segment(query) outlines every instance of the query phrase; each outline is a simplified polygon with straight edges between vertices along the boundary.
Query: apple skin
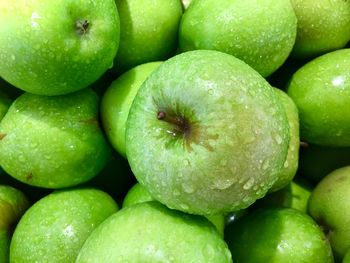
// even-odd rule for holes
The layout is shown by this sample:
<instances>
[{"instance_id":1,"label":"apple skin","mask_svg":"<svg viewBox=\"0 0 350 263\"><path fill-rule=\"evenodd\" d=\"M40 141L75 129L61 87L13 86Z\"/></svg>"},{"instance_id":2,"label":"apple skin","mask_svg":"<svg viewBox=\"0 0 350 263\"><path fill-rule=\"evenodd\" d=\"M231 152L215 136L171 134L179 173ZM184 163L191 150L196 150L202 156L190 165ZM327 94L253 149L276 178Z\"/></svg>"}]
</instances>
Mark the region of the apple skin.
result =
<instances>
[{"instance_id":1,"label":"apple skin","mask_svg":"<svg viewBox=\"0 0 350 263\"><path fill-rule=\"evenodd\" d=\"M333 171L320 181L313 191L310 197L308 209L309 209L309 213L324 229L331 244L335 257L340 260L343 258L346 252L350 247L350 212L349 208L350 198L350 194L349 190L350 184L350 166L346 166Z\"/></svg>"},{"instance_id":2,"label":"apple skin","mask_svg":"<svg viewBox=\"0 0 350 263\"><path fill-rule=\"evenodd\" d=\"M28 263L33 262L60 262L64 263L75 262L76 257L80 249L91 232L102 222L108 217L117 212L118 207L114 200L108 195L100 190L89 188L83 188L79 189L72 189L57 191L41 199L28 209L19 222L14 232L10 247L10 262L24 262Z\"/></svg>"},{"instance_id":3,"label":"apple skin","mask_svg":"<svg viewBox=\"0 0 350 263\"><path fill-rule=\"evenodd\" d=\"M162 62L151 62L137 66L128 71L116 79L109 87L104 94L101 103L101 117L103 126L108 138L112 145L122 156L126 157L125 146L125 131L127 118L134 98L140 87L144 81Z\"/></svg>"},{"instance_id":4,"label":"apple skin","mask_svg":"<svg viewBox=\"0 0 350 263\"><path fill-rule=\"evenodd\" d=\"M139 203L151 201L156 201L150 194L145 187L141 185L137 182L128 192L123 201L123 208L131 206ZM223 236L225 224L225 216L223 215L208 215L210 216L206 216L206 217L217 229L222 235Z\"/></svg>"},{"instance_id":5,"label":"apple skin","mask_svg":"<svg viewBox=\"0 0 350 263\"><path fill-rule=\"evenodd\" d=\"M349 69L350 59L350 49L343 49L328 53L311 61L298 70L293 76L287 90L288 95L292 98L299 110L301 139L307 142L322 146L341 147L345 147L350 146L350 73Z\"/></svg>"},{"instance_id":6,"label":"apple skin","mask_svg":"<svg viewBox=\"0 0 350 263\"><path fill-rule=\"evenodd\" d=\"M225 231L225 238L231 251L234 262L245 263L256 263L260 262L283 263L289 262L308 263L312 262L317 263L330 263L334 262L331 248L328 241L319 227L308 215L294 209L288 208L271 208L269 209L261 209L244 216L237 221L227 227Z\"/></svg>"},{"instance_id":7,"label":"apple skin","mask_svg":"<svg viewBox=\"0 0 350 263\"><path fill-rule=\"evenodd\" d=\"M307 213L308 207L308 201L312 191L313 186L306 181L301 178L295 178L292 182L285 187L275 192L267 194L264 198L258 200L253 204L253 208L261 208L280 207L284 207L296 209L302 212Z\"/></svg>"},{"instance_id":8,"label":"apple skin","mask_svg":"<svg viewBox=\"0 0 350 263\"><path fill-rule=\"evenodd\" d=\"M307 147L302 147L301 149L299 163L299 172L301 176L312 181L312 182L317 183L323 179L326 175L338 168L345 166L350 165L350 147L327 147L309 144L308 143Z\"/></svg>"},{"instance_id":9,"label":"apple skin","mask_svg":"<svg viewBox=\"0 0 350 263\"><path fill-rule=\"evenodd\" d=\"M22 215L26 210L29 206L29 202L26 196L20 191L15 188L5 185L0 185L0 246L0 262L5 263L9 262L9 252L10 242L12 234L12 230Z\"/></svg>"},{"instance_id":10,"label":"apple skin","mask_svg":"<svg viewBox=\"0 0 350 263\"><path fill-rule=\"evenodd\" d=\"M32 1L12 0L10 6L6 0L0 0L0 23L3 25L0 30L0 76L16 87L31 93L43 95L62 95L85 88L99 78L106 70L112 66L119 42L119 19L117 10L114 0L97 1L89 0L55 1L47 1L36 0Z\"/></svg>"},{"instance_id":11,"label":"apple skin","mask_svg":"<svg viewBox=\"0 0 350 263\"><path fill-rule=\"evenodd\" d=\"M8 174L20 181L30 185L48 188L61 188L80 184L96 176L110 158L111 150L105 139L97 121L98 109L98 97L92 90L83 90L76 93L53 97L42 96L25 93L15 100L0 124L0 165Z\"/></svg>"},{"instance_id":12,"label":"apple skin","mask_svg":"<svg viewBox=\"0 0 350 263\"><path fill-rule=\"evenodd\" d=\"M169 207L186 212L203 215L212 214L221 214L245 208L266 194L276 180L286 158L289 144L289 125L283 106L271 86L259 74L246 64L233 56L218 51L198 50L180 54L166 61L156 69L142 85L134 100L127 120L126 137L126 151L128 160L135 177L150 193L154 198Z\"/></svg>"},{"instance_id":13,"label":"apple skin","mask_svg":"<svg viewBox=\"0 0 350 263\"><path fill-rule=\"evenodd\" d=\"M117 263L130 262L137 262L154 263L169 262L180 263L184 262L193 263L202 262L219 263L232 262L231 255L226 244L214 226L203 217L187 214L174 210L169 209L158 202L144 202L122 209L102 223L89 237L79 253L76 263L93 262Z\"/></svg>"},{"instance_id":14,"label":"apple skin","mask_svg":"<svg viewBox=\"0 0 350 263\"><path fill-rule=\"evenodd\" d=\"M314 0L291 0L292 5L298 20L298 27L296 41L291 56L295 58L302 59L318 56L344 47L350 39L350 5L348 1L338 0L334 0L330 1L326 0L319 0L316 5Z\"/></svg>"},{"instance_id":15,"label":"apple skin","mask_svg":"<svg viewBox=\"0 0 350 263\"><path fill-rule=\"evenodd\" d=\"M153 61L157 61L164 60L170 57L174 54L177 47L178 29L182 14L182 6L180 0L116 0L117 5L120 18L120 43L118 52L115 58L114 66L112 70L121 73L138 65Z\"/></svg>"},{"instance_id":16,"label":"apple skin","mask_svg":"<svg viewBox=\"0 0 350 263\"><path fill-rule=\"evenodd\" d=\"M298 111L297 107L291 98L283 91L276 88L274 89L282 103L284 107L288 120L290 131L290 137L287 157L284 163L283 167L278 176L278 179L270 189L269 192L273 192L281 189L285 187L290 184L296 173L298 168L299 152L300 139L299 134L299 120Z\"/></svg>"},{"instance_id":17,"label":"apple skin","mask_svg":"<svg viewBox=\"0 0 350 263\"><path fill-rule=\"evenodd\" d=\"M268 76L280 67L289 55L293 47L295 41L297 28L297 20L291 4L289 0L264 0L260 1L252 0L239 1L223 0L194 0L186 10L182 18L179 30L179 46L182 51L186 51L198 49L208 49L221 51L232 55L244 61L260 73L264 77Z\"/></svg>"},{"instance_id":18,"label":"apple skin","mask_svg":"<svg viewBox=\"0 0 350 263\"><path fill-rule=\"evenodd\" d=\"M6 113L11 104L11 100L8 98L6 94L4 94L0 89L0 122Z\"/></svg>"}]
</instances>

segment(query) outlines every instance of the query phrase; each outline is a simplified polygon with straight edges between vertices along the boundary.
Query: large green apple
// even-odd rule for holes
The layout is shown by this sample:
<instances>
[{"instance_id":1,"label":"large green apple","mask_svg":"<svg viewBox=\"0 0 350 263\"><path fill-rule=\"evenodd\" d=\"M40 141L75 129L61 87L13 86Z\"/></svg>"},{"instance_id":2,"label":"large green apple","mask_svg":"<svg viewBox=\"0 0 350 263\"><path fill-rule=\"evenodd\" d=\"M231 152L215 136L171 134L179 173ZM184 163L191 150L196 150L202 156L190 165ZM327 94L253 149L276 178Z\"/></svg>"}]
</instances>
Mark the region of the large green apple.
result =
<instances>
[{"instance_id":1,"label":"large green apple","mask_svg":"<svg viewBox=\"0 0 350 263\"><path fill-rule=\"evenodd\" d=\"M350 146L350 69L350 49L344 49L332 52L317 58L308 63L298 70L293 76L287 90L288 94L295 102L299 110L300 117L301 139L314 144L326 146Z\"/></svg>"},{"instance_id":2,"label":"large green apple","mask_svg":"<svg viewBox=\"0 0 350 263\"><path fill-rule=\"evenodd\" d=\"M119 40L119 19L116 5L114 0L76 0L64 1L34 0L30 1L20 0L14 0L10 3L6 0L0 0L0 59L0 76L18 88L32 93L44 95L57 95L69 93L86 87L100 77L112 64L117 51Z\"/></svg>"},{"instance_id":3,"label":"large green apple","mask_svg":"<svg viewBox=\"0 0 350 263\"><path fill-rule=\"evenodd\" d=\"M82 248L77 258L76 263L97 263L101 262L108 263L140 262L147 263L161 263L165 262L184 263L182 262L191 263L203 262L214 263L228 263L232 262L231 255L226 244L214 226L201 216L189 215L178 211L169 209L158 202L145 202L124 208L109 218L98 227L90 236Z\"/></svg>"},{"instance_id":4,"label":"large green apple","mask_svg":"<svg viewBox=\"0 0 350 263\"><path fill-rule=\"evenodd\" d=\"M139 203L151 201L155 201L155 200L150 194L146 188L138 183L136 183L128 192L125 197L123 201L123 208L131 206ZM226 218L224 215L220 214L218 215L212 215L206 216L207 219L215 225L219 232L223 235L225 224Z\"/></svg>"},{"instance_id":5,"label":"large green apple","mask_svg":"<svg viewBox=\"0 0 350 263\"><path fill-rule=\"evenodd\" d=\"M345 166L350 165L350 147L327 147L308 144L307 147L302 147L301 149L299 163L299 171L300 175L317 183L328 174L338 168Z\"/></svg>"},{"instance_id":6,"label":"large green apple","mask_svg":"<svg viewBox=\"0 0 350 263\"><path fill-rule=\"evenodd\" d=\"M307 58L312 57L345 47L345 46L350 39L350 2L345 0L317 0L317 5L314 0L291 0L298 22L297 37L291 56L298 58Z\"/></svg>"},{"instance_id":7,"label":"large green apple","mask_svg":"<svg viewBox=\"0 0 350 263\"><path fill-rule=\"evenodd\" d=\"M287 58L293 47L295 41L297 29L297 20L291 4L289 0L262 0L258 1L254 0L235 1L229 0L193 0L184 14L179 29L179 45L181 50L185 51L197 49L206 49L222 51L241 59L259 72L264 77L269 75L279 68Z\"/></svg>"},{"instance_id":8,"label":"large green apple","mask_svg":"<svg viewBox=\"0 0 350 263\"><path fill-rule=\"evenodd\" d=\"M12 231L15 226L17 222L28 207L29 203L27 197L20 191L12 187L5 185L0 185L0 263L7 263L9 260L9 250Z\"/></svg>"},{"instance_id":9,"label":"large green apple","mask_svg":"<svg viewBox=\"0 0 350 263\"><path fill-rule=\"evenodd\" d=\"M162 62L151 62L137 66L125 73L112 83L106 91L103 96L101 104L101 117L103 126L109 140L113 146L122 156L126 157L125 148L125 135L126 123L129 111L134 98L137 92L144 81Z\"/></svg>"},{"instance_id":10,"label":"large green apple","mask_svg":"<svg viewBox=\"0 0 350 263\"><path fill-rule=\"evenodd\" d=\"M92 90L83 90L75 93L53 97L48 97L26 93L14 101L0 124L0 164L5 171L14 178L31 185L49 188L60 188L79 184L88 180L93 177L104 167L110 156L110 149L98 124L98 97Z\"/></svg>"},{"instance_id":11,"label":"large green apple","mask_svg":"<svg viewBox=\"0 0 350 263\"><path fill-rule=\"evenodd\" d=\"M317 224L306 214L294 209L288 208L272 208L258 210L241 218L237 221L227 227L225 231L225 238L231 251L234 262L245 263L258 263L262 262L277 263L295 262L300 263L333 263L334 261L330 245L324 234Z\"/></svg>"},{"instance_id":12,"label":"large green apple","mask_svg":"<svg viewBox=\"0 0 350 263\"><path fill-rule=\"evenodd\" d=\"M336 258L341 259L350 247L350 211L349 207L350 199L350 166L345 166L347 167L340 168L334 171L321 180L312 193L309 202L309 213L324 229L331 244Z\"/></svg>"},{"instance_id":13,"label":"large green apple","mask_svg":"<svg viewBox=\"0 0 350 263\"><path fill-rule=\"evenodd\" d=\"M287 116L290 132L290 137L287 157L281 170L278 176L278 180L274 184L268 192L273 192L281 189L285 187L290 184L297 171L298 167L299 151L300 140L299 135L299 122L298 109L293 101L286 93L279 89L276 88L274 89L283 105Z\"/></svg>"},{"instance_id":14,"label":"large green apple","mask_svg":"<svg viewBox=\"0 0 350 263\"><path fill-rule=\"evenodd\" d=\"M120 18L120 45L115 60L113 69L118 72L122 72L138 65L153 61L165 60L174 54L177 47L178 29L182 13L182 6L180 0L116 0L117 5Z\"/></svg>"},{"instance_id":15,"label":"large green apple","mask_svg":"<svg viewBox=\"0 0 350 263\"><path fill-rule=\"evenodd\" d=\"M118 210L116 203L111 197L102 191L90 188L74 189L54 192L40 200L27 210L19 222L14 232L10 247L10 261L19 263L42 262L48 262L52 263L59 262L65 263L74 262L80 249L91 232L103 221Z\"/></svg>"},{"instance_id":16,"label":"large green apple","mask_svg":"<svg viewBox=\"0 0 350 263\"><path fill-rule=\"evenodd\" d=\"M278 174L286 159L289 142L289 125L283 106L272 87L256 71L240 60L230 55L218 51L198 50L180 54L166 61L156 69L142 85L134 100L127 120L126 137L126 150L128 161L138 181L145 186L154 198L172 208L195 214L222 214L247 207L257 199L263 197L278 178Z\"/></svg>"}]
</instances>

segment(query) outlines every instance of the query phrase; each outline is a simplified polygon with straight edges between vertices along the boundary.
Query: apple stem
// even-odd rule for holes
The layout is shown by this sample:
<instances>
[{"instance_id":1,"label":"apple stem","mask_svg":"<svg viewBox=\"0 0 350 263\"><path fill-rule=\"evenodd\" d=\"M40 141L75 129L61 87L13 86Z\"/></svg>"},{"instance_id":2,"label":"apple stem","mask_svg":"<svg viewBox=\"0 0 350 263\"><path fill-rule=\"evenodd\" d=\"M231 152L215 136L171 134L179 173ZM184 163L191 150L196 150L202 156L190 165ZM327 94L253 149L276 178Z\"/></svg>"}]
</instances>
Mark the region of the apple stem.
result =
<instances>
[{"instance_id":1,"label":"apple stem","mask_svg":"<svg viewBox=\"0 0 350 263\"><path fill-rule=\"evenodd\" d=\"M173 124L176 127L174 133L177 134L181 133L182 134L188 134L189 132L189 125L186 119L182 117L176 116L175 117L167 114L163 111L159 111L157 114L157 119L160 120Z\"/></svg>"}]
</instances>

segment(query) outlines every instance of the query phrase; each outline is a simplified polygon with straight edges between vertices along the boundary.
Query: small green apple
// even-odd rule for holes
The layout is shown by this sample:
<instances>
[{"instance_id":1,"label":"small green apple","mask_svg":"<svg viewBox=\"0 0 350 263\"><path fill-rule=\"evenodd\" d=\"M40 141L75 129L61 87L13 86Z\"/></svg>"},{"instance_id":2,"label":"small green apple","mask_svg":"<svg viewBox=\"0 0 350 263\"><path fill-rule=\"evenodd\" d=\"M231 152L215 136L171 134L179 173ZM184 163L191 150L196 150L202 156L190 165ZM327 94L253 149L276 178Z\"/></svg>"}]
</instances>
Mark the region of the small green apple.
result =
<instances>
[{"instance_id":1,"label":"small green apple","mask_svg":"<svg viewBox=\"0 0 350 263\"><path fill-rule=\"evenodd\" d=\"M125 135L126 123L129 111L134 98L140 87L144 81L162 62L151 62L137 66L125 73L112 83L106 91L102 99L101 106L101 117L103 126L109 140L113 146L122 156L126 157L125 148Z\"/></svg>"},{"instance_id":2,"label":"small green apple","mask_svg":"<svg viewBox=\"0 0 350 263\"><path fill-rule=\"evenodd\" d=\"M287 157L284 163L283 167L278 175L278 179L273 185L268 192L273 192L281 189L287 186L291 182L294 177L296 173L298 168L299 150L300 141L299 134L299 122L298 109L293 101L286 93L279 89L276 88L274 89L282 103L284 107L288 120L289 127L290 131L290 137Z\"/></svg>"},{"instance_id":3,"label":"small green apple","mask_svg":"<svg viewBox=\"0 0 350 263\"><path fill-rule=\"evenodd\" d=\"M299 171L300 175L316 183L317 183L328 174L338 168L345 166L350 165L350 147L327 147L309 144L308 143L307 147L302 147L301 149L299 163Z\"/></svg>"},{"instance_id":4,"label":"small green apple","mask_svg":"<svg viewBox=\"0 0 350 263\"><path fill-rule=\"evenodd\" d=\"M256 263L260 262L279 263L293 262L304 263L333 263L334 261L330 245L323 232L313 220L306 214L294 209L288 208L272 208L268 209L263 209L255 211L241 218L226 228L225 237L232 254L233 261L241 263Z\"/></svg>"},{"instance_id":5,"label":"small green apple","mask_svg":"<svg viewBox=\"0 0 350 263\"><path fill-rule=\"evenodd\" d=\"M94 92L88 89L66 95L49 97L25 93L15 100L0 124L0 165L11 176L27 184L48 188L58 188L76 185L92 178L102 169L110 157L111 151L98 124L98 97Z\"/></svg>"},{"instance_id":6,"label":"small green apple","mask_svg":"<svg viewBox=\"0 0 350 263\"><path fill-rule=\"evenodd\" d=\"M11 104L11 100L8 98L6 94L4 94L0 89L0 122L6 113Z\"/></svg>"},{"instance_id":7,"label":"small green apple","mask_svg":"<svg viewBox=\"0 0 350 263\"><path fill-rule=\"evenodd\" d=\"M144 185L154 198L169 207L195 214L221 214L245 208L266 194L276 180L286 158L289 144L289 125L283 106L272 87L256 71L240 60L222 52L206 50L197 50L180 54L166 61L151 74L142 85L134 100L127 120L126 137L126 152L131 168L139 182Z\"/></svg>"},{"instance_id":8,"label":"small green apple","mask_svg":"<svg viewBox=\"0 0 350 263\"><path fill-rule=\"evenodd\" d=\"M77 258L76 263L96 263L100 262L109 263L139 262L152 263L170 262L179 263L185 262L192 263L202 262L219 263L232 262L231 255L226 244L213 225L204 218L199 216L191 215L174 210L169 209L158 202L144 202L122 209L102 223L90 236L82 248Z\"/></svg>"},{"instance_id":9,"label":"small green apple","mask_svg":"<svg viewBox=\"0 0 350 263\"><path fill-rule=\"evenodd\" d=\"M309 202L309 213L324 229L331 244L335 257L340 260L343 258L346 252L350 247L350 211L349 207L350 199L350 193L349 189L350 185L350 166L345 166L347 167L340 168L332 172L322 179L311 194Z\"/></svg>"},{"instance_id":10,"label":"small green apple","mask_svg":"<svg viewBox=\"0 0 350 263\"><path fill-rule=\"evenodd\" d=\"M297 28L297 20L291 4L289 0L262 0L258 1L254 0L235 1L229 0L193 0L188 8L185 12L182 18L179 30L179 45L181 50L185 51L197 49L208 49L221 51L232 55L243 60L265 77L271 74L280 67L289 55L293 47L295 41Z\"/></svg>"},{"instance_id":11,"label":"small green apple","mask_svg":"<svg viewBox=\"0 0 350 263\"><path fill-rule=\"evenodd\" d=\"M177 46L178 30L179 25L182 14L182 6L180 0L116 0L117 5L120 18L120 45L115 60L113 69L118 72L122 72L138 65L153 61L165 60L174 54Z\"/></svg>"},{"instance_id":12,"label":"small green apple","mask_svg":"<svg viewBox=\"0 0 350 263\"><path fill-rule=\"evenodd\" d=\"M65 263L74 262L80 249L91 232L103 221L118 210L117 204L111 197L102 191L90 188L83 188L58 191L51 194L36 202L33 206L28 209L19 222L14 232L10 247L10 261L19 263L42 262L48 262L53 263L60 262Z\"/></svg>"},{"instance_id":13,"label":"small green apple","mask_svg":"<svg viewBox=\"0 0 350 263\"><path fill-rule=\"evenodd\" d=\"M15 226L17 222L28 207L29 206L29 202L25 195L20 191L12 187L5 185L0 185L0 262L5 263L9 262L9 250L12 231Z\"/></svg>"},{"instance_id":14,"label":"small green apple","mask_svg":"<svg viewBox=\"0 0 350 263\"><path fill-rule=\"evenodd\" d=\"M306 181L301 178L297 178L285 187L276 192L270 193L263 198L258 200L252 206L256 208L281 207L293 208L305 213L307 213L308 201L312 191L313 187Z\"/></svg>"},{"instance_id":15,"label":"small green apple","mask_svg":"<svg viewBox=\"0 0 350 263\"><path fill-rule=\"evenodd\" d=\"M349 68L350 62L350 49L342 49L327 54L317 58L308 63L298 70L293 76L287 90L288 94L296 104L299 111L301 139L309 143L325 146L330 146L334 147L339 146L343 147L350 146L350 72Z\"/></svg>"},{"instance_id":16,"label":"small green apple","mask_svg":"<svg viewBox=\"0 0 350 263\"><path fill-rule=\"evenodd\" d=\"M156 201L150 194L146 188L137 182L128 192L123 201L123 208L131 206L139 203L151 201ZM225 216L221 214L222 215L209 215L205 217L210 221L210 222L214 224L214 225L222 235L223 235L225 224Z\"/></svg>"},{"instance_id":17,"label":"small green apple","mask_svg":"<svg viewBox=\"0 0 350 263\"><path fill-rule=\"evenodd\" d=\"M30 1L18 0L12 0L10 5L7 0L0 0L0 59L0 76L13 85L28 92L43 95L59 95L69 93L86 87L100 77L112 64L117 51L119 40L119 19L116 5L114 0L95 1L91 0L52 1L46 0L34 0Z\"/></svg>"},{"instance_id":18,"label":"small green apple","mask_svg":"<svg viewBox=\"0 0 350 263\"><path fill-rule=\"evenodd\" d=\"M291 0L298 22L297 37L291 56L298 58L308 58L320 55L344 47L350 39L350 2L345 0L318 0L316 5L315 0Z\"/></svg>"}]
</instances>

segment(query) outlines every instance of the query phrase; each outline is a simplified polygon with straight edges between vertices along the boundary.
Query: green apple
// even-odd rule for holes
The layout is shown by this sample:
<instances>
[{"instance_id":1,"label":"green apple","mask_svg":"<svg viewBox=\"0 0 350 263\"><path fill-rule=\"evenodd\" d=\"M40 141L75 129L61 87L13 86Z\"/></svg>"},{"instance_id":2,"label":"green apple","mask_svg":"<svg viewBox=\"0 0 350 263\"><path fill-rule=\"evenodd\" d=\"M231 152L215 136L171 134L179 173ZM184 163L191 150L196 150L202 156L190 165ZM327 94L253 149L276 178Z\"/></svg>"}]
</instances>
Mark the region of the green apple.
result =
<instances>
[{"instance_id":1,"label":"green apple","mask_svg":"<svg viewBox=\"0 0 350 263\"><path fill-rule=\"evenodd\" d=\"M0 164L7 173L18 180L31 185L49 188L58 188L76 185L91 179L102 169L110 157L111 151L98 124L98 97L92 90L83 90L75 93L53 97L48 97L26 93L15 100L0 124Z\"/></svg>"},{"instance_id":2,"label":"green apple","mask_svg":"<svg viewBox=\"0 0 350 263\"><path fill-rule=\"evenodd\" d=\"M219 263L232 262L231 255L226 244L213 225L204 218L199 216L190 215L174 210L169 209L158 202L144 202L122 209L102 223L89 237L79 253L76 263L82 263L87 262L92 263L96 262L113 263L135 262L154 263L169 262L180 263L184 262L193 263L202 262Z\"/></svg>"},{"instance_id":3,"label":"green apple","mask_svg":"<svg viewBox=\"0 0 350 263\"><path fill-rule=\"evenodd\" d=\"M122 72L132 68L138 65L153 61L165 60L173 55L177 47L178 29L182 13L182 6L180 0L116 0L117 5L120 18L120 45L115 60L113 69L118 72Z\"/></svg>"},{"instance_id":4,"label":"green apple","mask_svg":"<svg viewBox=\"0 0 350 263\"><path fill-rule=\"evenodd\" d=\"M15 226L17 222L28 207L29 206L29 202L25 195L20 191L12 187L5 185L0 185L0 262L5 263L9 262L9 252L10 242L12 234L12 230Z\"/></svg>"},{"instance_id":5,"label":"green apple","mask_svg":"<svg viewBox=\"0 0 350 263\"><path fill-rule=\"evenodd\" d=\"M291 0L298 22L297 37L291 56L298 58L308 58L320 55L344 47L350 39L350 2L342 0L318 0L316 5L315 0Z\"/></svg>"},{"instance_id":6,"label":"green apple","mask_svg":"<svg viewBox=\"0 0 350 263\"><path fill-rule=\"evenodd\" d=\"M296 179L282 189L272 193L270 193L263 198L258 200L253 205L253 207L257 208L280 207L284 207L296 209L302 212L307 213L308 201L311 194L313 188L311 184L301 178L294 178Z\"/></svg>"},{"instance_id":7,"label":"green apple","mask_svg":"<svg viewBox=\"0 0 350 263\"><path fill-rule=\"evenodd\" d=\"M51 194L40 200L27 210L19 222L14 232L10 247L10 261L19 263L42 262L60 262L65 263L74 262L80 249L91 232L102 222L118 210L116 203L111 197L102 191L90 188L83 188L58 191Z\"/></svg>"},{"instance_id":8,"label":"green apple","mask_svg":"<svg viewBox=\"0 0 350 263\"><path fill-rule=\"evenodd\" d=\"M8 98L6 94L4 94L0 89L0 122L6 113L11 104L11 100Z\"/></svg>"},{"instance_id":9,"label":"green apple","mask_svg":"<svg viewBox=\"0 0 350 263\"><path fill-rule=\"evenodd\" d=\"M302 147L301 149L299 163L299 171L300 175L316 183L318 182L328 174L338 168L345 166L350 165L350 147L327 147L308 144L307 147Z\"/></svg>"},{"instance_id":10,"label":"green apple","mask_svg":"<svg viewBox=\"0 0 350 263\"><path fill-rule=\"evenodd\" d=\"M245 263L255 263L259 262L280 263L292 262L305 263L330 263L334 262L331 248L327 239L322 231L314 221L306 214L294 209L288 208L271 208L258 210L241 218L236 222L227 227L225 233L225 238L231 251L234 262Z\"/></svg>"},{"instance_id":11,"label":"green apple","mask_svg":"<svg viewBox=\"0 0 350 263\"><path fill-rule=\"evenodd\" d=\"M10 5L7 0L0 0L0 59L0 76L13 85L28 92L43 95L59 95L69 93L86 87L100 77L106 70L112 66L119 42L119 19L116 5L114 0L95 1L91 0L52 1L46 0L34 0L30 1L20 0L13 0Z\"/></svg>"},{"instance_id":12,"label":"green apple","mask_svg":"<svg viewBox=\"0 0 350 263\"><path fill-rule=\"evenodd\" d=\"M350 193L349 189L350 185L350 166L345 166L347 167L340 168L332 172L322 179L312 193L309 202L309 213L324 229L331 244L335 257L340 260L345 254L350 247L350 212L349 208L350 198Z\"/></svg>"},{"instance_id":13,"label":"green apple","mask_svg":"<svg viewBox=\"0 0 350 263\"><path fill-rule=\"evenodd\" d=\"M295 41L297 29L297 20L291 4L289 0L262 0L257 2L256 0L235 1L229 0L194 0L185 12L181 21L179 32L179 45L181 50L185 51L197 49L208 49L221 51L232 55L243 60L265 77L271 74L280 67L289 55L293 47Z\"/></svg>"},{"instance_id":14,"label":"green apple","mask_svg":"<svg viewBox=\"0 0 350 263\"><path fill-rule=\"evenodd\" d=\"M122 156L126 157L125 148L125 135L126 123L129 111L134 98L137 92L144 81L162 62L152 62L140 65L133 68L121 76L110 85L103 96L101 104L101 117L103 126L108 138L112 145Z\"/></svg>"},{"instance_id":15,"label":"green apple","mask_svg":"<svg viewBox=\"0 0 350 263\"><path fill-rule=\"evenodd\" d=\"M301 139L307 142L319 145L336 147L337 146L345 147L350 145L350 73L349 69L350 61L350 49L344 49L332 52L317 58L308 63L298 70L293 76L287 90L288 94L295 102L299 110Z\"/></svg>"},{"instance_id":16,"label":"green apple","mask_svg":"<svg viewBox=\"0 0 350 263\"><path fill-rule=\"evenodd\" d=\"M137 182L128 192L124 199L123 204L123 208L131 206L139 203L151 201L156 201L150 194L146 188ZM223 236L223 234L225 225L225 221L226 217L224 215L220 214L218 215L211 215L205 217L210 221L210 222L214 224L214 225Z\"/></svg>"},{"instance_id":17,"label":"green apple","mask_svg":"<svg viewBox=\"0 0 350 263\"><path fill-rule=\"evenodd\" d=\"M299 150L300 141L299 134L299 121L298 110L295 104L291 98L287 94L281 90L276 88L274 89L283 105L287 116L290 132L290 137L287 157L284 163L283 167L278 175L278 179L273 185L268 192L273 192L281 189L287 186L291 182L294 177L296 173L298 168Z\"/></svg>"},{"instance_id":18,"label":"green apple","mask_svg":"<svg viewBox=\"0 0 350 263\"><path fill-rule=\"evenodd\" d=\"M286 159L289 142L289 125L283 106L272 87L256 71L240 60L230 55L218 51L198 50L180 54L166 61L156 69L142 85L134 100L128 116L126 132L126 153L131 168L140 184L144 185L155 199L168 206L186 212L203 215L212 214L222 214L247 207L257 199L263 197L278 178L278 174Z\"/></svg>"}]
</instances>

